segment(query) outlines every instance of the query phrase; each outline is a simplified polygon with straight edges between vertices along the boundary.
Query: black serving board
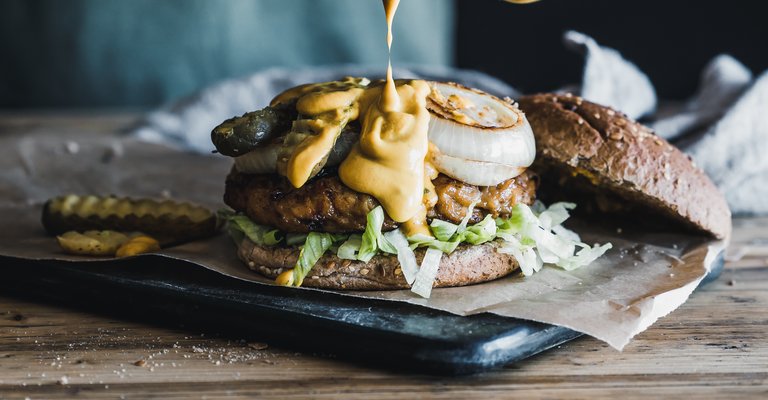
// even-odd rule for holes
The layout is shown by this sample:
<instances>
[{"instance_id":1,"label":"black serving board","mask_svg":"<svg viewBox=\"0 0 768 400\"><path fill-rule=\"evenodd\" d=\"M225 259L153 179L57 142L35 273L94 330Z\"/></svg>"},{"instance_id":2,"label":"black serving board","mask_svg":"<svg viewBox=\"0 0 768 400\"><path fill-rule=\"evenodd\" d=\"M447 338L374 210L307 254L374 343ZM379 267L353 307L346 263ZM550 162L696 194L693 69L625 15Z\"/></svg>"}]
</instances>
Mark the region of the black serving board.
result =
<instances>
[{"instance_id":1,"label":"black serving board","mask_svg":"<svg viewBox=\"0 0 768 400\"><path fill-rule=\"evenodd\" d=\"M343 357L368 366L431 374L471 374L507 365L581 336L578 332L561 327L487 314L464 317L403 303L355 298L328 293L254 284L234 279L184 262L149 256L116 262L107 269L103 263L35 262L0 256L3 273L0 288L3 294L48 301L157 324L183 326L189 329L202 329L236 338L257 337L283 347ZM722 253L704 283L716 279L723 267Z\"/></svg>"}]
</instances>

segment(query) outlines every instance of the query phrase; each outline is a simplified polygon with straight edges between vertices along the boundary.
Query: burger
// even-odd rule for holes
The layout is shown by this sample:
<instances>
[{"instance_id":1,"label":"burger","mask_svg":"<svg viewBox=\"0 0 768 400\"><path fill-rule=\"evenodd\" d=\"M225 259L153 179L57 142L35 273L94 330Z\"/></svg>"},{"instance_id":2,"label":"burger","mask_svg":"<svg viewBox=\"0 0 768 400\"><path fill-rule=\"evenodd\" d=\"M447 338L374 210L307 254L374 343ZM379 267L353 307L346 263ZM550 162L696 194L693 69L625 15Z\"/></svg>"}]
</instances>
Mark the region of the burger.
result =
<instances>
[{"instance_id":1,"label":"burger","mask_svg":"<svg viewBox=\"0 0 768 400\"><path fill-rule=\"evenodd\" d=\"M248 268L282 285L355 290L409 289L427 298L433 288L483 283L518 272L528 276L548 264L571 270L591 263L611 248L610 243L588 245L575 233L562 225L576 205L594 217L618 214L648 222L643 216L705 235L724 238L730 231L730 214L721 194L701 170L676 148L618 112L569 95L544 94L525 97L516 102L457 84L417 80L379 81L350 77L337 81L308 84L289 89L275 97L266 108L223 121L210 135L218 153L234 158L234 166L226 179L224 201L231 209L226 216L240 258Z\"/></svg>"}]
</instances>

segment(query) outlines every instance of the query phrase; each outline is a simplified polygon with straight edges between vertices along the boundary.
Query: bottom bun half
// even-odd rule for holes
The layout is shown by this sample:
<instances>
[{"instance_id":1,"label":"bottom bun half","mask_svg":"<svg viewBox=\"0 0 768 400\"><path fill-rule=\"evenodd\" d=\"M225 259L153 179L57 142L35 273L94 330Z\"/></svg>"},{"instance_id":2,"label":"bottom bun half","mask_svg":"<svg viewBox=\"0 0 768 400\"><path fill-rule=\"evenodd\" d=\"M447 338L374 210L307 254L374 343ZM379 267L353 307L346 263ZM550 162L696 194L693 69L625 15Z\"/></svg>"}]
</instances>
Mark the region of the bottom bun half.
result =
<instances>
[{"instance_id":1,"label":"bottom bun half","mask_svg":"<svg viewBox=\"0 0 768 400\"><path fill-rule=\"evenodd\" d=\"M404 277L396 256L387 254L379 254L366 263L361 261L341 259L334 254L327 253L317 262L303 282L302 286L326 289L371 290L406 289L410 288ZM518 261L511 255L497 252L498 242L490 242L479 245L461 245L452 253L443 255L433 287L454 287L486 282L500 278L519 270ZM260 246L245 238L239 245L238 256L252 270L273 279L282 272L295 265L299 255L299 247ZM425 248L415 250L417 262L421 263L425 253Z\"/></svg>"}]
</instances>

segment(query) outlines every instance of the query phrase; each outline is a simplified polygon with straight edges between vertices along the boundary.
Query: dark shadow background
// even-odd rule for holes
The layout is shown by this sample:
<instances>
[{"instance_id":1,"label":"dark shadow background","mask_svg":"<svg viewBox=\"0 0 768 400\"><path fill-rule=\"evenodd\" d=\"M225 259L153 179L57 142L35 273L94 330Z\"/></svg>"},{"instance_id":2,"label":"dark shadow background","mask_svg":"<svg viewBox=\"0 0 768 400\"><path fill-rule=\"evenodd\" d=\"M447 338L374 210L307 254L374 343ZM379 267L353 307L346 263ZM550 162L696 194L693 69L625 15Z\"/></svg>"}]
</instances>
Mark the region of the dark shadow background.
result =
<instances>
[{"instance_id":1,"label":"dark shadow background","mask_svg":"<svg viewBox=\"0 0 768 400\"><path fill-rule=\"evenodd\" d=\"M728 53L749 67L756 75L768 69L768 2L740 0L721 1L709 0L547 0L523 6L517 6L498 1L458 0L456 63L459 67L477 69L498 77L525 92L553 90L565 84L579 82L582 71L582 58L562 46L562 33L571 28L594 37L599 43L616 49L648 74L660 97L681 99L694 93L702 68L717 54Z\"/></svg>"}]
</instances>

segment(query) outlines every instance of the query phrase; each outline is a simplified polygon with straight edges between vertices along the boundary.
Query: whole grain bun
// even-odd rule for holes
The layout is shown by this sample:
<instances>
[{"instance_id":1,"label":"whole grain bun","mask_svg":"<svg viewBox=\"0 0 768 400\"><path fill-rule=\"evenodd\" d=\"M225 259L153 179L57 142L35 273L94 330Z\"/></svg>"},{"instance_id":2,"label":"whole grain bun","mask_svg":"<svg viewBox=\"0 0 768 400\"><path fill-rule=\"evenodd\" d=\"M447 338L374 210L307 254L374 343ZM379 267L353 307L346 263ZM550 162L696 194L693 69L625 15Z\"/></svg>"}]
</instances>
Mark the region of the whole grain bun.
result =
<instances>
[{"instance_id":1,"label":"whole grain bun","mask_svg":"<svg viewBox=\"0 0 768 400\"><path fill-rule=\"evenodd\" d=\"M317 262L303 282L302 286L328 289L373 290L406 289L410 287L405 280L395 255L379 254L367 263L359 261L340 259L329 251ZM444 287L461 286L490 281L511 274L520 267L513 256L495 251L498 243L490 242L479 245L461 245L453 253L443 255L433 287ZM250 269L270 278L274 278L287 268L294 268L300 251L297 247L260 246L245 238L240 243L238 251L239 258L247 264ZM415 250L417 262L421 263L425 252L424 248Z\"/></svg>"},{"instance_id":2,"label":"whole grain bun","mask_svg":"<svg viewBox=\"0 0 768 400\"><path fill-rule=\"evenodd\" d=\"M624 212L636 210L651 210L648 214L663 215L695 231L702 232L721 238L729 236L731 231L731 213L723 196L703 171L696 167L688 156L641 124L612 109L592 103L573 95L537 94L519 99L519 105L530 122L536 139L537 155L533 169L540 174L542 185L550 185L550 190L543 189L540 193L544 201L563 200L546 198L570 193L572 188L581 189L580 207L585 199L593 201L593 208L600 212Z\"/></svg>"}]
</instances>

